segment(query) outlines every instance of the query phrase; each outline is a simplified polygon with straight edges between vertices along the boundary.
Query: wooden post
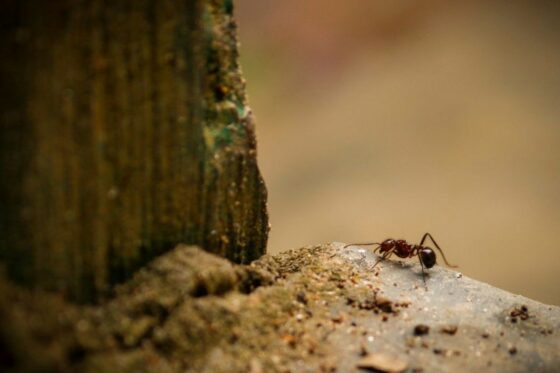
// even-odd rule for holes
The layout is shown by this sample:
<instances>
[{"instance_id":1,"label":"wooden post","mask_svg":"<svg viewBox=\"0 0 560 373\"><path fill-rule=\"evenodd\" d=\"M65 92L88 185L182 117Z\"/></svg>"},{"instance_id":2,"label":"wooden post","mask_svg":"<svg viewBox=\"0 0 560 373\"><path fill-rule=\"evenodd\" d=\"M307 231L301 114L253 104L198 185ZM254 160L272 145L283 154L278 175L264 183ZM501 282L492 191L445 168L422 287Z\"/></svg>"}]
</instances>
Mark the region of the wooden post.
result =
<instances>
[{"instance_id":1,"label":"wooden post","mask_svg":"<svg viewBox=\"0 0 560 373\"><path fill-rule=\"evenodd\" d=\"M2 178L0 185L0 257L10 278L24 285L57 291L79 301L92 301L107 293L113 284L122 281L143 264L181 242L196 244L239 263L246 263L264 254L268 230L265 187L256 164L256 146L253 120L245 98L244 81L239 71L236 32L230 0L123 0L107 1L97 0L44 2L28 0L7 0L0 5L0 167Z\"/></svg>"}]
</instances>

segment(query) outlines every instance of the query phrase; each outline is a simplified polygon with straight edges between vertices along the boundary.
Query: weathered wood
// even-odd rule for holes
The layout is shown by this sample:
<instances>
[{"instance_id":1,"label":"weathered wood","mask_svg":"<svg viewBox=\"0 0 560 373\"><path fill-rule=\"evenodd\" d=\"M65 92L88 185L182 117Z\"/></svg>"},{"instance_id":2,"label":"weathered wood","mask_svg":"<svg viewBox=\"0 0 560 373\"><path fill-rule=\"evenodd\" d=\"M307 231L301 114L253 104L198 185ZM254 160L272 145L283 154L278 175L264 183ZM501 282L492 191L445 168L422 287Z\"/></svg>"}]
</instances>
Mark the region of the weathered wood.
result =
<instances>
[{"instance_id":1,"label":"weathered wood","mask_svg":"<svg viewBox=\"0 0 560 373\"><path fill-rule=\"evenodd\" d=\"M3 179L0 185L0 258L6 265L9 276L22 284L58 291L80 301L89 301L107 292L112 284L124 280L138 267L180 242L196 244L239 263L249 262L264 253L267 239L266 190L256 164L256 147L253 120L245 98L244 83L238 65L236 30L230 1L117 0L108 2L99 0L46 2L11 0L0 4L1 43L0 78L0 167Z\"/></svg>"}]
</instances>

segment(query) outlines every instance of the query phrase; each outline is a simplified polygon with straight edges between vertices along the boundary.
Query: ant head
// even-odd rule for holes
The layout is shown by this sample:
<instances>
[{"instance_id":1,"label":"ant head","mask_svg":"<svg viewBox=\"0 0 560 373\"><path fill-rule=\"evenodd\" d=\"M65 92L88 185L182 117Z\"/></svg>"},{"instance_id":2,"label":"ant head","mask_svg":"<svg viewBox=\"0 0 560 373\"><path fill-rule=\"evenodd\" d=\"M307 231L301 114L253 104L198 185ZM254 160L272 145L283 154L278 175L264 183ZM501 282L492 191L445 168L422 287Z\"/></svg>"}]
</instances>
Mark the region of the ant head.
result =
<instances>
[{"instance_id":1,"label":"ant head","mask_svg":"<svg viewBox=\"0 0 560 373\"><path fill-rule=\"evenodd\" d=\"M435 265L436 261L436 255L432 249L428 247L424 247L419 251L421 261L427 268L431 268Z\"/></svg>"}]
</instances>

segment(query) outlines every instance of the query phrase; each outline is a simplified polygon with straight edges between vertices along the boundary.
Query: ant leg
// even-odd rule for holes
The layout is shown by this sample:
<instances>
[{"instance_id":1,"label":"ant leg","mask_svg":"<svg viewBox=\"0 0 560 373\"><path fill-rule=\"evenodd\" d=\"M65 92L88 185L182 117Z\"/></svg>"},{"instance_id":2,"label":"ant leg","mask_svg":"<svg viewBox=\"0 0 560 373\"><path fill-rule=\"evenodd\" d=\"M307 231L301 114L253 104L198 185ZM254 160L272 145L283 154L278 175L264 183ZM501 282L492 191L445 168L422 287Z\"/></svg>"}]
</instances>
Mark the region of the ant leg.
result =
<instances>
[{"instance_id":1,"label":"ant leg","mask_svg":"<svg viewBox=\"0 0 560 373\"><path fill-rule=\"evenodd\" d=\"M358 264L360 264L364 262L366 258L366 255L362 253L361 256L360 261L359 259Z\"/></svg>"},{"instance_id":2,"label":"ant leg","mask_svg":"<svg viewBox=\"0 0 560 373\"><path fill-rule=\"evenodd\" d=\"M371 270L373 270L377 264L378 264L382 261L389 258L393 253L393 249L389 250L391 251L387 251L379 258L377 260L374 264L370 269Z\"/></svg>"},{"instance_id":3,"label":"ant leg","mask_svg":"<svg viewBox=\"0 0 560 373\"><path fill-rule=\"evenodd\" d=\"M347 244L344 246L342 247L345 248L350 246L354 246L365 245L363 246L372 245L379 245L379 243L375 242L373 243L355 243Z\"/></svg>"},{"instance_id":4,"label":"ant leg","mask_svg":"<svg viewBox=\"0 0 560 373\"><path fill-rule=\"evenodd\" d=\"M423 280L426 290L427 288L425 276L425 269L422 260L421 261L420 251L418 250L416 254L418 257L419 261L421 265L422 271Z\"/></svg>"},{"instance_id":5,"label":"ant leg","mask_svg":"<svg viewBox=\"0 0 560 373\"><path fill-rule=\"evenodd\" d=\"M421 247L428 236L434 244L435 246L441 254L443 259L447 266L451 267L452 268L457 268L458 266L450 264L447 260L442 250L434 239L432 235L429 233L425 233L420 243L420 245Z\"/></svg>"}]
</instances>

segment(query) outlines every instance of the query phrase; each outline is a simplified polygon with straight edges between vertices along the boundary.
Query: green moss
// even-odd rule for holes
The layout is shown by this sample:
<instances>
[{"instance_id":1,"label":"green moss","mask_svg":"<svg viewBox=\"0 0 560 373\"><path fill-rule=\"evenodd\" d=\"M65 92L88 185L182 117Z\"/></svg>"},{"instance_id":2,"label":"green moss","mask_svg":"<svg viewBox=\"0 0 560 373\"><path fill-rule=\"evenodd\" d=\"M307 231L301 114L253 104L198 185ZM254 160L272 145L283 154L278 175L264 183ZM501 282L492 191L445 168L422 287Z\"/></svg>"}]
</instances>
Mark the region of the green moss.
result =
<instances>
[{"instance_id":1,"label":"green moss","mask_svg":"<svg viewBox=\"0 0 560 373\"><path fill-rule=\"evenodd\" d=\"M224 10L226 14L233 15L234 6L233 1L234 0L224 0L223 2Z\"/></svg>"}]
</instances>

